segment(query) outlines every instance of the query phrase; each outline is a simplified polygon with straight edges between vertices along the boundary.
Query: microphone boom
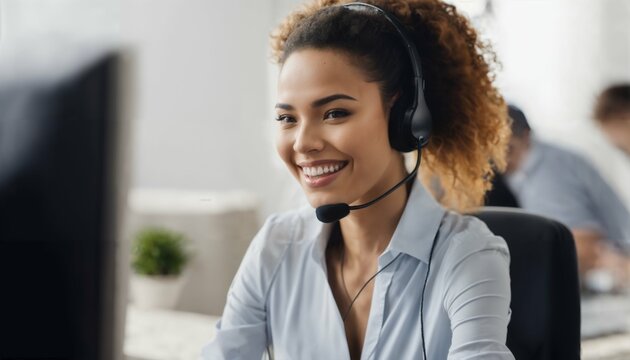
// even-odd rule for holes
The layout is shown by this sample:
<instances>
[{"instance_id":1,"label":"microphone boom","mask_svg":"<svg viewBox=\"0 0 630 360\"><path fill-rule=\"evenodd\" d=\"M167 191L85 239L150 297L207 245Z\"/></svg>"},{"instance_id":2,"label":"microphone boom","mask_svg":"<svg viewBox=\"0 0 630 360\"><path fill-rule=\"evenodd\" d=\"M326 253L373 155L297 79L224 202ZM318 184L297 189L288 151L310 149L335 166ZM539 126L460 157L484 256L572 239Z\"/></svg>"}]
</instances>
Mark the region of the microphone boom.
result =
<instances>
[{"instance_id":1,"label":"microphone boom","mask_svg":"<svg viewBox=\"0 0 630 360\"><path fill-rule=\"evenodd\" d=\"M366 203L358 205L351 206L345 203L340 203L323 205L316 208L316 215L319 221L326 223L330 223L338 221L348 215L353 210L357 210L365 208L379 201L390 194L402 185L412 179L417 174L421 160L421 142L419 140L417 160L413 171L410 173L398 183L380 196Z\"/></svg>"}]
</instances>

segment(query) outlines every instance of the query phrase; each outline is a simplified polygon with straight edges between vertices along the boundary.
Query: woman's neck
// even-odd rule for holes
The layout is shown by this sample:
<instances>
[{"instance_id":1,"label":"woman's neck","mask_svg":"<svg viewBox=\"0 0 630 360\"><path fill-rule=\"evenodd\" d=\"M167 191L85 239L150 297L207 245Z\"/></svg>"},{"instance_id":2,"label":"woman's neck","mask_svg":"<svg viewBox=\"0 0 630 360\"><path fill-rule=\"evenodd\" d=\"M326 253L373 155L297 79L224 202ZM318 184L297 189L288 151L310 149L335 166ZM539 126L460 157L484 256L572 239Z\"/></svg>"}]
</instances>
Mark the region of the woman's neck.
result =
<instances>
[{"instance_id":1,"label":"woman's neck","mask_svg":"<svg viewBox=\"0 0 630 360\"><path fill-rule=\"evenodd\" d=\"M340 227L343 241L346 260L351 262L358 261L361 263L372 262L387 248L404 210L410 189L410 186L401 186L391 194L372 205L366 208L354 211L340 221ZM401 177L389 186L391 187L403 177ZM405 174L404 167L400 173Z\"/></svg>"}]
</instances>

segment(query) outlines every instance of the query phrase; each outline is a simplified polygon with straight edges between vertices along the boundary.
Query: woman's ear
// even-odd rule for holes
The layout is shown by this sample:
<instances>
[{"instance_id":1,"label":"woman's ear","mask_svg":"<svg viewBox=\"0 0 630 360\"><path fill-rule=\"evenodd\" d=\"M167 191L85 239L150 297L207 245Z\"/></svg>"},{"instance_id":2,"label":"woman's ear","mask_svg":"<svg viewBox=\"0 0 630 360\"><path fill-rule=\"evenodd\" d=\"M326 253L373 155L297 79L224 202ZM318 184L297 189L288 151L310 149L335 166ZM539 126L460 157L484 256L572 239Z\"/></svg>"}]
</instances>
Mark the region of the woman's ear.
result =
<instances>
[{"instance_id":1,"label":"woman's ear","mask_svg":"<svg viewBox=\"0 0 630 360\"><path fill-rule=\"evenodd\" d=\"M401 94L398 90L390 99L385 102L384 103L384 112L388 117L392 116L392 111L395 105L397 100L399 99Z\"/></svg>"},{"instance_id":2,"label":"woman's ear","mask_svg":"<svg viewBox=\"0 0 630 360\"><path fill-rule=\"evenodd\" d=\"M390 111L396 102L400 97L400 91L397 91L389 100L387 104L388 113Z\"/></svg>"}]
</instances>

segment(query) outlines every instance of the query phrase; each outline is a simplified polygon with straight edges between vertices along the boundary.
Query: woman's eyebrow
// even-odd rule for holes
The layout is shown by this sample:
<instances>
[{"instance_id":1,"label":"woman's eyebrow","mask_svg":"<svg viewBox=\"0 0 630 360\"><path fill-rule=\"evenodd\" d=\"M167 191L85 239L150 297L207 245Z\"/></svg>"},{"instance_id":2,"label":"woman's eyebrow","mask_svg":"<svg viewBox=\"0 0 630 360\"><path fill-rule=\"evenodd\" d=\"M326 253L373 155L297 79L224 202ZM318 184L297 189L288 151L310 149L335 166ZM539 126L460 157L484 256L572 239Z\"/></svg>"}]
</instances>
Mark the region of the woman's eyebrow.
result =
<instances>
[{"instance_id":1,"label":"woman's eyebrow","mask_svg":"<svg viewBox=\"0 0 630 360\"><path fill-rule=\"evenodd\" d=\"M356 99L348 95L342 94L335 94L328 96L314 101L311 105L311 107L315 108L320 107L330 102L340 99L346 99L356 101Z\"/></svg>"},{"instance_id":2,"label":"woman's eyebrow","mask_svg":"<svg viewBox=\"0 0 630 360\"><path fill-rule=\"evenodd\" d=\"M334 95L327 96L323 98L316 100L312 102L311 107L314 108L320 107L330 102L340 99L345 99L349 100L358 101L356 99L348 95L344 94L332 94ZM294 110L293 106L289 104L277 103L274 108L278 108L286 110Z\"/></svg>"}]
</instances>

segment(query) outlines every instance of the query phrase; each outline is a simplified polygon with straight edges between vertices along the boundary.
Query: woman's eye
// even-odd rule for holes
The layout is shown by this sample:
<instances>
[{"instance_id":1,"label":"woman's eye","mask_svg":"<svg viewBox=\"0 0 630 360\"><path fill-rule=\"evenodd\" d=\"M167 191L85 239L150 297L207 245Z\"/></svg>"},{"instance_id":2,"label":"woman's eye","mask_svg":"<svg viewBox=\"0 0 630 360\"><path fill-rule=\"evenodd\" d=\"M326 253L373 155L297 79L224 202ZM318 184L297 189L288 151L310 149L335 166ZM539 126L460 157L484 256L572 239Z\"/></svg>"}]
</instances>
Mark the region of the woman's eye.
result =
<instances>
[{"instance_id":1,"label":"woman's eye","mask_svg":"<svg viewBox=\"0 0 630 360\"><path fill-rule=\"evenodd\" d=\"M335 109L335 110L328 111L325 115L325 119L334 119L341 118L345 117L349 115L349 112L348 112L344 110Z\"/></svg>"},{"instance_id":2,"label":"woman's eye","mask_svg":"<svg viewBox=\"0 0 630 360\"><path fill-rule=\"evenodd\" d=\"M277 121L284 124L294 123L295 121L296 120L292 117L288 115L279 115L274 119Z\"/></svg>"}]
</instances>

